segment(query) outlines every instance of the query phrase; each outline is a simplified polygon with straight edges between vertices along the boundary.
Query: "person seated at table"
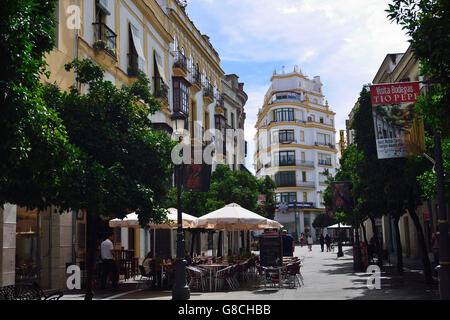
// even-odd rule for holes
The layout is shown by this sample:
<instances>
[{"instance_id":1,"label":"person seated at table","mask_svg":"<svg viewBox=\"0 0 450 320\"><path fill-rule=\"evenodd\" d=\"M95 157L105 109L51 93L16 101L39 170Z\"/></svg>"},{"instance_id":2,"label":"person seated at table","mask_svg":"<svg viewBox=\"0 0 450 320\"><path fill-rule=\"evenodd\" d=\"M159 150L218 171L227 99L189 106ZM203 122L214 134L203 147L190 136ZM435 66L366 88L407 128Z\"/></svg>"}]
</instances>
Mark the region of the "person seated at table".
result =
<instances>
[{"instance_id":1,"label":"person seated at table","mask_svg":"<svg viewBox=\"0 0 450 320\"><path fill-rule=\"evenodd\" d=\"M186 250L185 249L184 257L187 263L185 264L187 265L191 265L192 263L192 259L188 251Z\"/></svg>"},{"instance_id":2,"label":"person seated at table","mask_svg":"<svg viewBox=\"0 0 450 320\"><path fill-rule=\"evenodd\" d=\"M145 258L142 264L144 268L146 273L149 274L152 270L152 266L151 268L153 261L153 253L154 252L150 251Z\"/></svg>"}]
</instances>

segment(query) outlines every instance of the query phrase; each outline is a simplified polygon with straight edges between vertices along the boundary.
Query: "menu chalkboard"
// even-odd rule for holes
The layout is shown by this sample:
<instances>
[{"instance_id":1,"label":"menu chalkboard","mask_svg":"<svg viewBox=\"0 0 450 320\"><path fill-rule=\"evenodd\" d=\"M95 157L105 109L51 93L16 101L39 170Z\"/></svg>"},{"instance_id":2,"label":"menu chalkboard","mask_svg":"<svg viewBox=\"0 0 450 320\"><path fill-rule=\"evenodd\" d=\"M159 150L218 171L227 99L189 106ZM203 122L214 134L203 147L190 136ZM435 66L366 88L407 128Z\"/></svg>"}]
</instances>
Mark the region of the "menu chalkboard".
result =
<instances>
[{"instance_id":1,"label":"menu chalkboard","mask_svg":"<svg viewBox=\"0 0 450 320\"><path fill-rule=\"evenodd\" d=\"M261 235L259 238L260 252L260 262L261 266L282 266L282 239L280 235L275 235L271 236L265 235Z\"/></svg>"}]
</instances>

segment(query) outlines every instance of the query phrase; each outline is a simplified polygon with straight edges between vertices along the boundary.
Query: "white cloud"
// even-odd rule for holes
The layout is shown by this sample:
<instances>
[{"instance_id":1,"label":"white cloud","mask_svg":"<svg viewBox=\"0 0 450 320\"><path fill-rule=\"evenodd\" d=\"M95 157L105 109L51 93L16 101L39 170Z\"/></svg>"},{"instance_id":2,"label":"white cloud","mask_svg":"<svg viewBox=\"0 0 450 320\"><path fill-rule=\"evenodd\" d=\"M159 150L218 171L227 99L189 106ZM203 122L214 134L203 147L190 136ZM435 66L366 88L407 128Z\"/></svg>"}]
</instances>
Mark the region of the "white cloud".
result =
<instances>
[{"instance_id":1,"label":"white cloud","mask_svg":"<svg viewBox=\"0 0 450 320\"><path fill-rule=\"evenodd\" d=\"M391 53L403 52L408 48L407 38L399 26L388 21L386 10L388 5L386 1L372 0L348 0L344 1L330 0L237 0L219 1L209 0L194 0L189 2L188 11L195 11L196 15L194 22L199 21L206 24L209 30L202 30L214 34L212 41L224 61L244 62L249 65L256 63L261 64L274 64L268 69L280 68L282 63L289 70L294 65L299 65L305 75L311 76L320 75L324 86L323 90L329 104L336 113L336 130L345 129L345 120L355 103L364 84L372 80L386 54ZM265 92L262 88L262 84L268 86L271 73L259 80L249 76L255 83L246 82L245 87L250 99L246 106L248 137L256 121L257 110L262 104ZM242 78L246 70L232 70ZM250 143L254 139L247 139Z\"/></svg>"}]
</instances>

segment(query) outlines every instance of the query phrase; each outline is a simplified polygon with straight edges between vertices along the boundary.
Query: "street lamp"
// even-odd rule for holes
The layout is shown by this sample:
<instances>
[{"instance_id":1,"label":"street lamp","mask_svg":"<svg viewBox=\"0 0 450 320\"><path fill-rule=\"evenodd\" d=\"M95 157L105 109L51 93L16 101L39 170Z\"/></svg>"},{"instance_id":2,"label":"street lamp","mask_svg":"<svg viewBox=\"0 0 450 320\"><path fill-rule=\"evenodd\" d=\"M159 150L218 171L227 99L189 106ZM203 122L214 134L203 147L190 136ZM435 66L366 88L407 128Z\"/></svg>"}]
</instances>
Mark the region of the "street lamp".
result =
<instances>
[{"instance_id":1,"label":"street lamp","mask_svg":"<svg viewBox=\"0 0 450 320\"><path fill-rule=\"evenodd\" d=\"M177 190L177 219L178 223L177 228L177 254L175 266L175 283L172 290L172 300L186 300L190 299L190 291L186 279L185 268L187 264L184 254L185 250L185 242L183 232L182 223L181 192L183 168L183 163L175 166L175 174ZM177 137L179 142L181 143L185 129L186 117L187 116L179 112L174 114L171 118L175 137Z\"/></svg>"},{"instance_id":2,"label":"street lamp","mask_svg":"<svg viewBox=\"0 0 450 320\"><path fill-rule=\"evenodd\" d=\"M344 254L342 250L342 243L341 232L340 223L338 220L338 250L337 257L343 257Z\"/></svg>"}]
</instances>

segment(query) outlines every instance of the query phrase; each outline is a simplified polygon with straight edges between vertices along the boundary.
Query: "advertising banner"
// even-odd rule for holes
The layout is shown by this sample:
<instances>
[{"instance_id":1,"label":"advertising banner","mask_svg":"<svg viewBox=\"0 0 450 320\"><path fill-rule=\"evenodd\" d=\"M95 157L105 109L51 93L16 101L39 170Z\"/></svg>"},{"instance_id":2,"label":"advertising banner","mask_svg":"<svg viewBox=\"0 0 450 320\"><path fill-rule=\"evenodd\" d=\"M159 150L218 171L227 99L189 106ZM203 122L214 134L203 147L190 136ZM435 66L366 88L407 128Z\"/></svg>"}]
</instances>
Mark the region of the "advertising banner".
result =
<instances>
[{"instance_id":1,"label":"advertising banner","mask_svg":"<svg viewBox=\"0 0 450 320\"><path fill-rule=\"evenodd\" d=\"M336 181L331 183L332 200L333 206L333 210L334 212L338 211L342 211L346 209L352 209L354 205L353 200L351 194L352 183L349 181Z\"/></svg>"},{"instance_id":2,"label":"advertising banner","mask_svg":"<svg viewBox=\"0 0 450 320\"><path fill-rule=\"evenodd\" d=\"M183 184L185 192L207 192L209 191L211 175L211 165L203 164L188 164L183 167L184 171L183 178Z\"/></svg>"},{"instance_id":3,"label":"advertising banner","mask_svg":"<svg viewBox=\"0 0 450 320\"><path fill-rule=\"evenodd\" d=\"M419 82L402 82L398 83L379 84L370 86L371 98L373 109L373 117L377 148L378 159L397 158L411 156L422 155L425 147L423 122L418 119L414 111L414 103L417 102L420 95L420 89Z\"/></svg>"}]
</instances>

